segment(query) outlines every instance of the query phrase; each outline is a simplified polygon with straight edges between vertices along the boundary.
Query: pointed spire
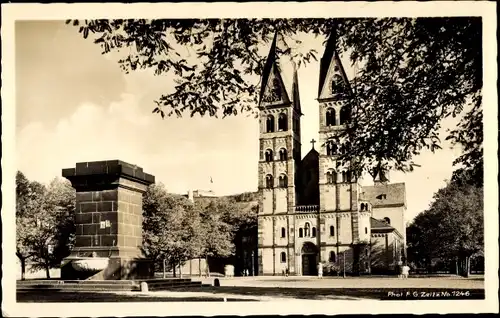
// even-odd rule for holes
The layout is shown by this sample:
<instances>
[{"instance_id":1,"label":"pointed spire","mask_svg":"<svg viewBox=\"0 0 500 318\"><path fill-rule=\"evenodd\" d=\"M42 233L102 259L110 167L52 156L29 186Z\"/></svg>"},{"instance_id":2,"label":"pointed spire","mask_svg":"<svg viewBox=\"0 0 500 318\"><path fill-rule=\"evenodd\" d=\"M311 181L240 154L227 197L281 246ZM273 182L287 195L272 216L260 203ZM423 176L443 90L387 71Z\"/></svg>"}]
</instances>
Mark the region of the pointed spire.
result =
<instances>
[{"instance_id":1,"label":"pointed spire","mask_svg":"<svg viewBox=\"0 0 500 318\"><path fill-rule=\"evenodd\" d=\"M262 78L260 94L259 99L259 104L261 103L265 90L267 83L272 67L275 62L276 58L276 48L278 33L278 31L276 30L271 46L263 71Z\"/></svg>"},{"instance_id":2,"label":"pointed spire","mask_svg":"<svg viewBox=\"0 0 500 318\"><path fill-rule=\"evenodd\" d=\"M336 33L336 29L335 24L331 30L327 41L325 50L320 62L320 74L318 90L318 99L322 90L329 68L330 64L336 52L336 40L337 38Z\"/></svg>"},{"instance_id":3,"label":"pointed spire","mask_svg":"<svg viewBox=\"0 0 500 318\"><path fill-rule=\"evenodd\" d=\"M301 109L299 92L298 75L297 67L295 62L292 61L293 69L293 90L292 94L294 102L295 108L298 112L300 115L301 113Z\"/></svg>"}]
</instances>

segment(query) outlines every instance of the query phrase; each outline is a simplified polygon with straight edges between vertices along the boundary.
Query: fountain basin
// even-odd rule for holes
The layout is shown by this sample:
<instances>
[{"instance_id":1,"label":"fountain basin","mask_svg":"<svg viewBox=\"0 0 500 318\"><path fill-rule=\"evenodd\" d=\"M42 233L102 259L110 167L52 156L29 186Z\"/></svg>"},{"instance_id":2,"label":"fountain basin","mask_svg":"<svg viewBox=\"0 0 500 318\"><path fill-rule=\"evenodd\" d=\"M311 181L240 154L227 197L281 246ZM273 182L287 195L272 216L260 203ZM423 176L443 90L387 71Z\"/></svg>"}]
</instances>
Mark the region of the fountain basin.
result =
<instances>
[{"instance_id":1,"label":"fountain basin","mask_svg":"<svg viewBox=\"0 0 500 318\"><path fill-rule=\"evenodd\" d=\"M104 270L108 265L109 259L104 257L91 257L87 258L83 258L77 259L72 261L72 267L77 271L95 271L95 272Z\"/></svg>"}]
</instances>

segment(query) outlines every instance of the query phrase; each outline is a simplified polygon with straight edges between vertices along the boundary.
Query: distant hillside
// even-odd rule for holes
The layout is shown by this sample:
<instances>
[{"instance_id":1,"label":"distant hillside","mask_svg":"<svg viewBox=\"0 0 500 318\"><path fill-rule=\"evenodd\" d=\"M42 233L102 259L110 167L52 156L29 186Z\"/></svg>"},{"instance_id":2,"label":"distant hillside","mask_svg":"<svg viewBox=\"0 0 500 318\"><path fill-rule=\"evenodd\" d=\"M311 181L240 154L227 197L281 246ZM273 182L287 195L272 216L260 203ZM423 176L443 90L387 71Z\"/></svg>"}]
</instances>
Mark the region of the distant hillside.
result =
<instances>
[{"instance_id":1,"label":"distant hillside","mask_svg":"<svg viewBox=\"0 0 500 318\"><path fill-rule=\"evenodd\" d=\"M228 198L230 198L236 201L237 202L251 202L258 201L259 197L258 196L259 193L257 192L244 192L244 193L226 196Z\"/></svg>"}]
</instances>

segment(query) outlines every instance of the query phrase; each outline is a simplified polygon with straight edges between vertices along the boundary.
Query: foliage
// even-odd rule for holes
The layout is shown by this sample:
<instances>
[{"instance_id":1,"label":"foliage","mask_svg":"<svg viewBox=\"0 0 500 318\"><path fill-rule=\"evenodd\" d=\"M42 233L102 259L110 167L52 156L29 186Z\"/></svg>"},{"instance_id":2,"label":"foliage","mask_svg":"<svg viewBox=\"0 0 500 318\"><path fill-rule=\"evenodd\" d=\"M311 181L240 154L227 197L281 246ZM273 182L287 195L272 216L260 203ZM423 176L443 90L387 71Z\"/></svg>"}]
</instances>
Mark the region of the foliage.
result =
<instances>
[{"instance_id":1,"label":"foliage","mask_svg":"<svg viewBox=\"0 0 500 318\"><path fill-rule=\"evenodd\" d=\"M257 192L245 192L243 193L230 196L229 197L229 198L234 199L235 202L247 202L258 201L259 199L259 193Z\"/></svg>"},{"instance_id":2,"label":"foliage","mask_svg":"<svg viewBox=\"0 0 500 318\"><path fill-rule=\"evenodd\" d=\"M47 192L47 204L53 212L56 217L56 222L53 227L54 243L53 251L50 256L51 267L59 267L63 259L69 255L74 246L75 240L75 214L76 192L69 181L65 179L56 178L48 185Z\"/></svg>"},{"instance_id":3,"label":"foliage","mask_svg":"<svg viewBox=\"0 0 500 318\"><path fill-rule=\"evenodd\" d=\"M483 188L466 184L458 185L454 182L450 182L446 187L441 189L435 194L434 201L428 210L418 215L407 230L408 250L409 261L413 262L422 266L429 266L434 259L467 261L472 257L479 256L484 253L484 223ZM468 268L463 268L464 271L468 272Z\"/></svg>"},{"instance_id":4,"label":"foliage","mask_svg":"<svg viewBox=\"0 0 500 318\"><path fill-rule=\"evenodd\" d=\"M181 265L190 258L228 257L234 253L234 239L239 231L243 231L256 224L256 212L252 209L244 209L232 199L223 197L217 198L195 198L194 204L183 196L169 194L162 184L150 185L143 199L143 249L148 256L158 261L165 259L170 268Z\"/></svg>"},{"instance_id":5,"label":"foliage","mask_svg":"<svg viewBox=\"0 0 500 318\"><path fill-rule=\"evenodd\" d=\"M360 69L350 83L355 98L350 99L351 123L345 133L345 154L342 159L364 158L353 163L356 169L365 169L373 173L373 169L392 168L404 171L412 170L417 164L411 160L424 149L436 150L440 148L439 129L443 118L460 115L466 105L471 102L474 107L451 138L460 144L466 139L465 154L458 162L466 164L473 163L483 140L477 133L462 136L470 131L480 130L480 116L482 80L482 19L475 17L435 18L271 19L137 20L69 20L85 38L94 33L94 42L103 47L103 54L126 50L125 57L119 60L120 66L127 72L139 69L152 69L158 75L169 75L176 78L175 90L158 98L153 112L169 116L175 114L180 117L183 113L217 116L220 112L223 116L256 110L259 84L255 76L261 76L267 50L259 50L278 30L289 47L276 53L289 55L301 66L316 58L314 50L302 53L294 49L302 44L293 37L302 33L325 37L335 30L339 52L348 52L353 65Z\"/></svg>"},{"instance_id":6,"label":"foliage","mask_svg":"<svg viewBox=\"0 0 500 318\"><path fill-rule=\"evenodd\" d=\"M472 184L478 186L482 186L484 181L483 174L483 120L481 104L482 100L481 96L473 100L474 105L471 111L464 116L460 122L457 129L451 131L447 139L451 140L453 143L462 145L463 149L463 154L455 160L454 165L462 165L459 169L455 170L453 174L452 181L459 183L463 183Z\"/></svg>"},{"instance_id":7,"label":"foliage","mask_svg":"<svg viewBox=\"0 0 500 318\"><path fill-rule=\"evenodd\" d=\"M16 177L16 254L21 261L23 278L27 259L32 261L33 269L45 269L48 277L48 269L52 267L58 267L63 258L67 256L72 247L74 236L75 193L68 182L55 178L47 187L35 181L31 182L18 170ZM49 244L54 248L51 252L48 248Z\"/></svg>"},{"instance_id":8,"label":"foliage","mask_svg":"<svg viewBox=\"0 0 500 318\"><path fill-rule=\"evenodd\" d=\"M146 255L157 261L165 259L168 265L174 267L197 254L199 249L198 236L198 232L200 228L199 219L193 211L192 204L185 198L181 196L168 194L162 184L154 184L149 187L143 198L143 249Z\"/></svg>"},{"instance_id":9,"label":"foliage","mask_svg":"<svg viewBox=\"0 0 500 318\"><path fill-rule=\"evenodd\" d=\"M208 202L200 201L194 203L199 211L202 222L202 247L200 255L206 258L209 257L226 257L231 255L234 251L234 245L233 241L234 233L240 225L234 221L238 220L234 217L234 213L238 211L234 201L223 197L211 199Z\"/></svg>"},{"instance_id":10,"label":"foliage","mask_svg":"<svg viewBox=\"0 0 500 318\"><path fill-rule=\"evenodd\" d=\"M337 263L331 262L323 262L324 264L323 266L324 276L330 276L339 275L339 274L342 270L341 266Z\"/></svg>"}]
</instances>

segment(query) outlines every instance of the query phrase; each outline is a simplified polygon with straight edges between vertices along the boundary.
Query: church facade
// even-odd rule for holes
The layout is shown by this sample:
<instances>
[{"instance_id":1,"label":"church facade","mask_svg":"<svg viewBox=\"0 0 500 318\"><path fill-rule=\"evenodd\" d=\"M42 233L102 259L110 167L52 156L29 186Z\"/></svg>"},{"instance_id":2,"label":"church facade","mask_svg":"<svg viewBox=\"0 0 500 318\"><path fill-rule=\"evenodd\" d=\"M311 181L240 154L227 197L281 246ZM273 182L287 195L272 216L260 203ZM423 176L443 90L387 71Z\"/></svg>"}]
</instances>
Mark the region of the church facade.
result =
<instances>
[{"instance_id":1,"label":"church facade","mask_svg":"<svg viewBox=\"0 0 500 318\"><path fill-rule=\"evenodd\" d=\"M346 102L352 96L346 74L335 47L335 39L330 35L320 64L317 106L319 110L319 142L316 150L314 145L307 155L301 156L301 109L297 71L293 65L290 72L286 73L286 62L277 57L279 38L277 34L274 39L263 71L259 101L260 157L258 165L259 182L258 251L259 275L281 275L287 268L291 275L316 275L318 262L348 273L361 274L393 272L404 258L406 244L404 216L406 205L404 183L390 184L387 173L378 172L374 178L372 186L361 186L361 178L350 171L348 166L338 163L337 156L344 146L337 137L349 120L349 112Z\"/></svg>"}]
</instances>

